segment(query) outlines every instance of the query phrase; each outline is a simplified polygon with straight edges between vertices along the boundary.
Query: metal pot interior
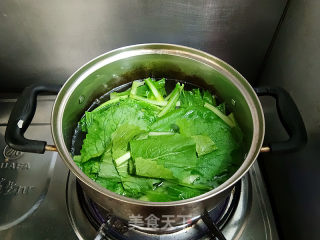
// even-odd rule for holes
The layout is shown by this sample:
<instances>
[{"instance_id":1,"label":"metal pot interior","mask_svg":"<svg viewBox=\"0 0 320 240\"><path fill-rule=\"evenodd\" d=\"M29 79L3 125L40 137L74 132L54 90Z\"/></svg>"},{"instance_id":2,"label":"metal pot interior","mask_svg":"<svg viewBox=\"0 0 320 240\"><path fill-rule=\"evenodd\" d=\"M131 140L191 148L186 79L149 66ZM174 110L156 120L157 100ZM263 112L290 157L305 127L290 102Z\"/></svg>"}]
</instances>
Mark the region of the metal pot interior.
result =
<instances>
[{"instance_id":1,"label":"metal pot interior","mask_svg":"<svg viewBox=\"0 0 320 240\"><path fill-rule=\"evenodd\" d=\"M160 44L147 44L126 47L102 55L80 68L75 74L70 77L61 90L56 100L52 115L52 129L54 140L60 154L71 171L82 181L90 187L99 192L124 201L142 202L137 200L131 200L113 193L99 186L82 173L73 161L70 152L73 134L77 123L94 100L116 87L134 80L148 77L176 79L189 82L212 91L227 103L227 107L233 112L244 134L244 147L247 154L241 167L229 180L217 188L207 193L203 197L212 197L225 189L243 176L258 155L264 136L264 121L260 102L248 82L234 69L224 62L206 53L193 49L176 45ZM193 200L182 200L187 202Z\"/></svg>"}]
</instances>

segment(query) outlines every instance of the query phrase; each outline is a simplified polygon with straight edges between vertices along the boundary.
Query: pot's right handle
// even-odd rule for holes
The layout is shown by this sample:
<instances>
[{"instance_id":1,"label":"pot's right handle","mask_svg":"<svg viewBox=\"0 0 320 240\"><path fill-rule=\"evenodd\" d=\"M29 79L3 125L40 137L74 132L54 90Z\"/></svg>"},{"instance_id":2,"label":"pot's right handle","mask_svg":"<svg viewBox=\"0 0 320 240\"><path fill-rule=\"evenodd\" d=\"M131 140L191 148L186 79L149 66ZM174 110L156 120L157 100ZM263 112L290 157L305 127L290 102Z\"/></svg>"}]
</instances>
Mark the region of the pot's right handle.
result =
<instances>
[{"instance_id":1,"label":"pot's right handle","mask_svg":"<svg viewBox=\"0 0 320 240\"><path fill-rule=\"evenodd\" d=\"M261 87L255 88L255 92L256 92L258 96L273 96L276 100L277 111L280 118L282 124L286 130L289 136L288 140L280 142L272 142L268 144L272 152L284 152L295 151L299 149L304 146L307 142L307 134L305 126L301 115L295 103L292 98L287 91L281 88L277 87Z\"/></svg>"},{"instance_id":2,"label":"pot's right handle","mask_svg":"<svg viewBox=\"0 0 320 240\"><path fill-rule=\"evenodd\" d=\"M49 146L45 141L33 140L25 138L24 135L32 120L36 110L37 100L37 95L44 92L49 93L53 93L57 94L62 86L54 85L48 85L32 85L25 88L15 104L10 116L6 130L5 135L5 140L8 145L12 148L19 151L28 152L39 153L43 153L47 150L55 150L55 146Z\"/></svg>"}]
</instances>

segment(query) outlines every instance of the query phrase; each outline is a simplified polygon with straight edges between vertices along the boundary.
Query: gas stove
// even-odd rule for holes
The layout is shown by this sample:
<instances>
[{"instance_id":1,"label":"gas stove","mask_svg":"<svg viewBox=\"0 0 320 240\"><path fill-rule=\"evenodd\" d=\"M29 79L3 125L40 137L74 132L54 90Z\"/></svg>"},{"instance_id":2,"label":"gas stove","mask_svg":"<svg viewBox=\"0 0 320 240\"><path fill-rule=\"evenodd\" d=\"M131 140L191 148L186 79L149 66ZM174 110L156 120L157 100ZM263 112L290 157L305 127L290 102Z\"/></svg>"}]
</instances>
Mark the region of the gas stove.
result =
<instances>
[{"instance_id":1,"label":"gas stove","mask_svg":"<svg viewBox=\"0 0 320 240\"><path fill-rule=\"evenodd\" d=\"M226 239L232 239L277 240L278 236L271 208L258 164L256 162L248 173L234 188L231 195L216 208L209 212L207 216L193 223L165 234L160 235L155 232L150 233L138 228L132 227L110 215L89 199L83 192L74 175L70 173L57 153L53 152L47 152L43 154L24 153L15 151L5 144L4 137L6 126L10 112L16 99L0 99L0 149L2 153L0 159L0 239L137 239L148 240L159 239L163 240L196 239L215 239L210 234L210 221L214 221L221 230ZM51 111L54 101L54 96L40 96L38 100L38 107L32 123L25 135L33 139L46 140L49 144L53 143L51 138L50 121Z\"/></svg>"}]
</instances>

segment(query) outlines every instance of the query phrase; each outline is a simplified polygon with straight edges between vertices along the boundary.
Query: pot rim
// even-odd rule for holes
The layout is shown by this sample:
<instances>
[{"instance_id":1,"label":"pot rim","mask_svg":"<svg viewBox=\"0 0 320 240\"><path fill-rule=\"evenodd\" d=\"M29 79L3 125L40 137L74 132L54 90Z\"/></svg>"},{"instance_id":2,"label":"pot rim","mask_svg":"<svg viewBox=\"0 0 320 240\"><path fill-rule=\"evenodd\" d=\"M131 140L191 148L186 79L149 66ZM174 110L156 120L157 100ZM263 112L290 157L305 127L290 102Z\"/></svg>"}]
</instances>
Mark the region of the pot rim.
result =
<instances>
[{"instance_id":1,"label":"pot rim","mask_svg":"<svg viewBox=\"0 0 320 240\"><path fill-rule=\"evenodd\" d=\"M102 194L110 198L123 202L142 206L159 207L177 206L195 203L211 198L231 187L246 174L255 161L259 153L262 146L265 132L265 122L261 104L254 90L244 77L236 70L224 61L212 55L200 50L180 45L161 43L147 43L122 47L102 54L83 65L69 77L59 92L55 101L51 117L51 129L54 142L61 157L68 168L77 178L89 187ZM236 86L244 97L249 107L251 113L253 125L253 133L251 145L245 159L238 170L226 181L217 187L201 195L189 199L167 202L152 202L139 200L123 196L113 192L101 186L92 180L80 170L73 160L65 144L62 131L62 119L64 110L67 102L73 91L82 80L101 67L112 62L126 58L145 54L165 54L188 58L198 61L211 67L223 74Z\"/></svg>"}]
</instances>

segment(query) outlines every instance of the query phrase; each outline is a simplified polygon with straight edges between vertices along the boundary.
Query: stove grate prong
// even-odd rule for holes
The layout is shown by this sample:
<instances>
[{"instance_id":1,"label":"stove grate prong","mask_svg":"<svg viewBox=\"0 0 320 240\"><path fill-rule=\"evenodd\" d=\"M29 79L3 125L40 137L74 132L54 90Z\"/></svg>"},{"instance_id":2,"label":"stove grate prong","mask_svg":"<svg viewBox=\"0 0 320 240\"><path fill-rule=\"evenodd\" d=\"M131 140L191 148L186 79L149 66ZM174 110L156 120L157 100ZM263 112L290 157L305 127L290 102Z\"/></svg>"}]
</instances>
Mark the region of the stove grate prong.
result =
<instances>
[{"instance_id":1,"label":"stove grate prong","mask_svg":"<svg viewBox=\"0 0 320 240\"><path fill-rule=\"evenodd\" d=\"M227 240L226 239L223 234L218 227L210 217L208 212L206 209L201 216L201 218L207 227L209 231L209 233L213 239L223 240Z\"/></svg>"}]
</instances>

